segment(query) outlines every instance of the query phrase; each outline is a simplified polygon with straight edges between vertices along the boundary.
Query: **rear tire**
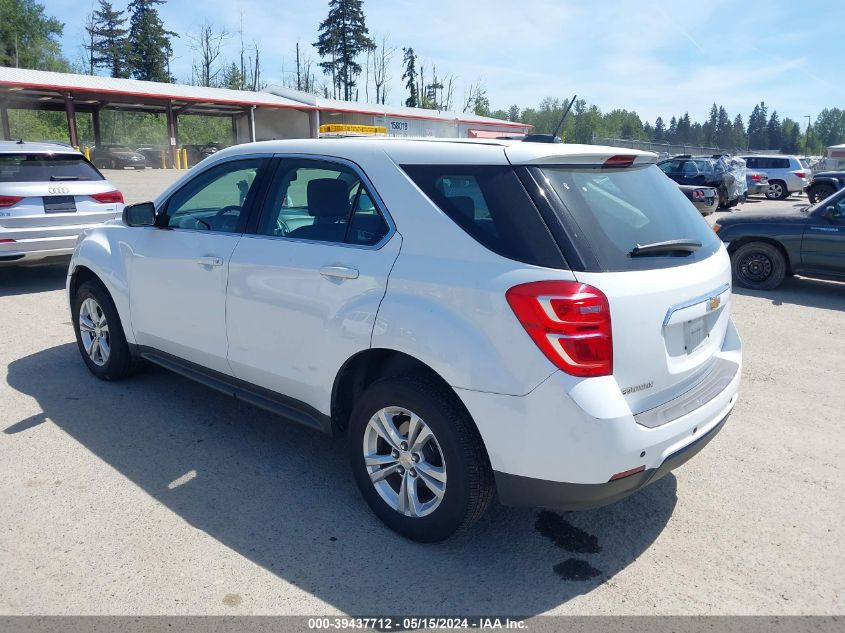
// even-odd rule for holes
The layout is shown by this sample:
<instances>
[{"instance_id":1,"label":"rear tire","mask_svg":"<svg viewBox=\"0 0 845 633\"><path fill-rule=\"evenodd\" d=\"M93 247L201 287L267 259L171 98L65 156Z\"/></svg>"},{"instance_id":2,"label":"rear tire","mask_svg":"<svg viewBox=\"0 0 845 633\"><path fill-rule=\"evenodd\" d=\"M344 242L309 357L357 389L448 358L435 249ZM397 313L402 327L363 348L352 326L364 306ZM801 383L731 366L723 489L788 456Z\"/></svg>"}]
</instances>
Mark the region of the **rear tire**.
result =
<instances>
[{"instance_id":1,"label":"rear tire","mask_svg":"<svg viewBox=\"0 0 845 633\"><path fill-rule=\"evenodd\" d=\"M786 184L782 181L777 180L775 181L770 181L769 186L766 192L766 197L771 200L782 200L788 197L789 193Z\"/></svg>"},{"instance_id":2,"label":"rear tire","mask_svg":"<svg viewBox=\"0 0 845 633\"><path fill-rule=\"evenodd\" d=\"M353 410L348 431L348 449L354 477L364 498L374 513L390 528L405 537L418 542L437 542L469 527L485 512L491 500L494 488L492 472L486 451L476 427L453 393L425 377L386 377L370 385L358 400Z\"/></svg>"},{"instance_id":3,"label":"rear tire","mask_svg":"<svg viewBox=\"0 0 845 633\"><path fill-rule=\"evenodd\" d=\"M781 284L787 272L786 260L782 252L775 246L766 242L752 242L741 246L731 256L733 276L736 282L743 287L756 290L772 290Z\"/></svg>"},{"instance_id":4,"label":"rear tire","mask_svg":"<svg viewBox=\"0 0 845 633\"><path fill-rule=\"evenodd\" d=\"M108 292L100 282L92 280L81 284L73 298L73 325L79 350L87 367L94 375L103 380L118 380L131 374L134 369L134 362L126 340L118 313Z\"/></svg>"}]
</instances>

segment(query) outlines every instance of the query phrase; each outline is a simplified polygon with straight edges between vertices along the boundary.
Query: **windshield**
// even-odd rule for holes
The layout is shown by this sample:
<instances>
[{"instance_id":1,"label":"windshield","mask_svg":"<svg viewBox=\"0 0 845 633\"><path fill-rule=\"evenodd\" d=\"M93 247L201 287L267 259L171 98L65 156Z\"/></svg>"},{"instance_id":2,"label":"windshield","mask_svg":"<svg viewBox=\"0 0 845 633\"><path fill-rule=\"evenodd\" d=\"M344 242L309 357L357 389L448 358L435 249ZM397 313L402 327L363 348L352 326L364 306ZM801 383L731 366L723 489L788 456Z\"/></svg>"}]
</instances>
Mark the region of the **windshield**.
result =
<instances>
[{"instance_id":1,"label":"windshield","mask_svg":"<svg viewBox=\"0 0 845 633\"><path fill-rule=\"evenodd\" d=\"M601 266L606 270L623 270L686 264L706 258L718 250L721 243L703 218L674 182L665 176L656 165L613 169L599 168L574 168L566 166L542 166L541 171L587 239ZM657 251L651 256L632 258L631 254L635 247L679 240L701 243L701 247L680 256L676 251Z\"/></svg>"},{"instance_id":2,"label":"windshield","mask_svg":"<svg viewBox=\"0 0 845 633\"><path fill-rule=\"evenodd\" d=\"M42 182L54 180L103 180L103 178L90 163L81 156L76 154L18 153L14 154L0 154L0 182Z\"/></svg>"}]
</instances>

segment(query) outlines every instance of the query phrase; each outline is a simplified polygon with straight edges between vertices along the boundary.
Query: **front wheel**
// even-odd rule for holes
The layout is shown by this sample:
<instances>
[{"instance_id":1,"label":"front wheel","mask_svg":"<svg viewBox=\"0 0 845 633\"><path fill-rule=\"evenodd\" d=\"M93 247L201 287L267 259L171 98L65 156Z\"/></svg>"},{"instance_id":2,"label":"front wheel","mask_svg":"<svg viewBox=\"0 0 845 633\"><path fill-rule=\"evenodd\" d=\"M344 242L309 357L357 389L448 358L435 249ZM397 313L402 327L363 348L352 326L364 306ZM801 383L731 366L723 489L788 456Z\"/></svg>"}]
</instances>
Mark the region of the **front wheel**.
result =
<instances>
[{"instance_id":1,"label":"front wheel","mask_svg":"<svg viewBox=\"0 0 845 633\"><path fill-rule=\"evenodd\" d=\"M811 188L808 194L811 203L817 203L827 198L835 193L835 191L832 186L824 184L820 184Z\"/></svg>"},{"instance_id":2,"label":"front wheel","mask_svg":"<svg viewBox=\"0 0 845 633\"><path fill-rule=\"evenodd\" d=\"M117 311L106 289L98 281L88 281L81 285L74 296L73 307L73 324L79 351L88 369L97 377L104 380L117 380L130 374L133 369L133 360L125 338Z\"/></svg>"},{"instance_id":3,"label":"front wheel","mask_svg":"<svg viewBox=\"0 0 845 633\"><path fill-rule=\"evenodd\" d=\"M363 496L375 514L393 530L410 539L420 542L436 542L470 526L484 513L492 497L493 479L486 451L475 426L453 393L425 378L383 378L367 388L354 407L348 431L349 453L354 476Z\"/></svg>"},{"instance_id":4,"label":"front wheel","mask_svg":"<svg viewBox=\"0 0 845 633\"><path fill-rule=\"evenodd\" d=\"M782 252L775 246L766 242L754 242L744 245L737 249L731 256L733 275L738 284L749 289L762 290L772 290L780 285L786 274L786 261Z\"/></svg>"}]
</instances>

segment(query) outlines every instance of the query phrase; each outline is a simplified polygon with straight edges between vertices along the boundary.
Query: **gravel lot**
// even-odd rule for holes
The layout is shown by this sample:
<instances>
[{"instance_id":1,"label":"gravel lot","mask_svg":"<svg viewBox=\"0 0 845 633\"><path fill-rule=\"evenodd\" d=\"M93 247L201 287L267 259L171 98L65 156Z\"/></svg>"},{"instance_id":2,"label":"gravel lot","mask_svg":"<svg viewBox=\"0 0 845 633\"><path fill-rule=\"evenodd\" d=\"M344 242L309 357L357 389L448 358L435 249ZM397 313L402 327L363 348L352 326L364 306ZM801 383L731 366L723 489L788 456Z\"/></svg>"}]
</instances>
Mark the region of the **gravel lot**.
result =
<instances>
[{"instance_id":1,"label":"gravel lot","mask_svg":"<svg viewBox=\"0 0 845 633\"><path fill-rule=\"evenodd\" d=\"M834 614L842 610L845 587L845 379L845 285L795 278L773 293L736 292L732 311L745 344L742 395L724 431L697 458L651 487L606 509L560 514L496 507L468 534L435 546L416 545L392 534L368 511L349 475L342 440L329 440L162 370L151 368L124 382L104 383L92 378L77 355L63 291L65 270L57 266L35 269L0 269L0 501L0 614L447 614ZM132 202L152 198L176 173L151 171L108 173ZM744 204L743 210L763 208L774 203L763 201Z\"/></svg>"}]
</instances>

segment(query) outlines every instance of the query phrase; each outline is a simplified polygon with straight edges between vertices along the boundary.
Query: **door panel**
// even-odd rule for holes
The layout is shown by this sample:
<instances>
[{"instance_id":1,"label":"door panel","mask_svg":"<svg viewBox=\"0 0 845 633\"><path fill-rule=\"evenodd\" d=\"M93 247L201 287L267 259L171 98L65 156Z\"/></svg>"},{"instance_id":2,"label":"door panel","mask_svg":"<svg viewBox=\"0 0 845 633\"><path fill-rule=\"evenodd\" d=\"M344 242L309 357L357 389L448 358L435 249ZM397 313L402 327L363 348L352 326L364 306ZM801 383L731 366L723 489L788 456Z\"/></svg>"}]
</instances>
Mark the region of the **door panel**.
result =
<instances>
[{"instance_id":1,"label":"door panel","mask_svg":"<svg viewBox=\"0 0 845 633\"><path fill-rule=\"evenodd\" d=\"M164 203L159 223L163 228L139 228L127 265L130 294L132 327L138 344L149 346L222 373L232 374L227 360L226 321L226 290L229 262L256 199L261 199L263 173L270 159L251 157L218 163L199 173L178 190Z\"/></svg>"},{"instance_id":2,"label":"door panel","mask_svg":"<svg viewBox=\"0 0 845 633\"><path fill-rule=\"evenodd\" d=\"M822 208L813 213L809 219L802 241L802 262L804 270L809 273L814 272L827 275L845 275L845 196L840 196L831 204L826 206L833 206L835 215L829 219L822 216Z\"/></svg>"},{"instance_id":3,"label":"door panel","mask_svg":"<svg viewBox=\"0 0 845 633\"><path fill-rule=\"evenodd\" d=\"M307 403L328 415L332 386L338 370L349 357L369 347L379 305L385 293L388 275L399 252L402 237L396 234L378 250L259 236L244 236L231 258L227 299L229 362L235 377Z\"/></svg>"}]
</instances>

